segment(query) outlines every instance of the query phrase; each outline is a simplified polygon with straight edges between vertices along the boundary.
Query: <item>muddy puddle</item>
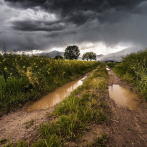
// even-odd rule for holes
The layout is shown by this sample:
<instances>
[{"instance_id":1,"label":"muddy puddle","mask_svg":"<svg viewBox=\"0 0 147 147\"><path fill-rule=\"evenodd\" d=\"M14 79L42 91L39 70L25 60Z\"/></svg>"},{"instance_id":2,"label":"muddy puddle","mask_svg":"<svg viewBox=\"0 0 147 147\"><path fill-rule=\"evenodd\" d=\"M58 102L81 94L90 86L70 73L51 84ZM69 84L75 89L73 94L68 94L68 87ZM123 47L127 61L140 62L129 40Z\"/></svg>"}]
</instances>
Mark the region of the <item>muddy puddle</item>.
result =
<instances>
[{"instance_id":1,"label":"muddy puddle","mask_svg":"<svg viewBox=\"0 0 147 147\"><path fill-rule=\"evenodd\" d=\"M139 97L128 89L124 89L126 88L120 86L116 84L111 85L113 86L109 86L109 94L110 98L114 100L116 104L120 105L118 106L123 106L127 107L131 110L136 110L138 109L139 101Z\"/></svg>"},{"instance_id":2,"label":"muddy puddle","mask_svg":"<svg viewBox=\"0 0 147 147\"><path fill-rule=\"evenodd\" d=\"M45 96L31 105L27 108L26 107L26 112L30 112L38 110L47 109L55 105L60 102L65 98L70 95L70 93L78 87L82 85L83 84L83 80L87 78L87 76L85 76L77 80L71 82L61 87Z\"/></svg>"}]
</instances>

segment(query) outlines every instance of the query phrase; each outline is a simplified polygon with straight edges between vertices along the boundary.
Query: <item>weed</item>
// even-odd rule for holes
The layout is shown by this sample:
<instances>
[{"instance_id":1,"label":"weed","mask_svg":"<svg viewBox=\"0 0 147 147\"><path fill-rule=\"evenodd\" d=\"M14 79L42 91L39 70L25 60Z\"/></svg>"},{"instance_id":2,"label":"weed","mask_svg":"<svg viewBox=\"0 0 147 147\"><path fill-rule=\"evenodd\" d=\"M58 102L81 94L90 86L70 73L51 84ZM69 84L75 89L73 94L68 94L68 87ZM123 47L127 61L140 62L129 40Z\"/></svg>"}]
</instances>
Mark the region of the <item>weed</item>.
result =
<instances>
[{"instance_id":1,"label":"weed","mask_svg":"<svg viewBox=\"0 0 147 147\"><path fill-rule=\"evenodd\" d=\"M63 147L64 145L64 144L61 139L61 138L56 135L52 134L54 135L47 136L49 137L45 139L41 139L39 142L33 143L32 142L31 147Z\"/></svg>"},{"instance_id":2,"label":"weed","mask_svg":"<svg viewBox=\"0 0 147 147\"><path fill-rule=\"evenodd\" d=\"M23 124L26 124L26 129L27 129L34 124L34 120L33 119L30 121Z\"/></svg>"},{"instance_id":3,"label":"weed","mask_svg":"<svg viewBox=\"0 0 147 147\"><path fill-rule=\"evenodd\" d=\"M101 137L97 137L92 144L91 141L89 145L89 146L94 147L105 147L106 145L105 146L105 142L107 139L107 135L104 133L102 133Z\"/></svg>"},{"instance_id":4,"label":"weed","mask_svg":"<svg viewBox=\"0 0 147 147\"><path fill-rule=\"evenodd\" d=\"M33 119L30 121L30 125L33 125L34 124L34 120Z\"/></svg>"}]
</instances>

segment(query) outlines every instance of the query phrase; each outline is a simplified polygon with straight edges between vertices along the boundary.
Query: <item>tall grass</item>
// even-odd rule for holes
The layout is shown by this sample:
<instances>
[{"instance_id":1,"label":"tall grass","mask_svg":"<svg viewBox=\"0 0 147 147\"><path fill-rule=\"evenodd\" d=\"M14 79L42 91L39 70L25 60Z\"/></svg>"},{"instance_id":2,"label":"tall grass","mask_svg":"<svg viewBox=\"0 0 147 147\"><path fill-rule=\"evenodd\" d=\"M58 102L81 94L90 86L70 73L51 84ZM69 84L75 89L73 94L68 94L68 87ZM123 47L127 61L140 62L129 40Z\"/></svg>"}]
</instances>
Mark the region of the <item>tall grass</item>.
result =
<instances>
[{"instance_id":1,"label":"tall grass","mask_svg":"<svg viewBox=\"0 0 147 147\"><path fill-rule=\"evenodd\" d=\"M40 56L28 56L24 54L20 55L17 55L9 53L4 56L0 55L0 106L0 110L7 112L21 106L26 102L30 101L31 100L35 100L48 93L67 82L72 80L88 72L97 67L100 63L94 61L90 62L73 60L62 60L60 59L56 60L49 58Z\"/></svg>"},{"instance_id":2,"label":"tall grass","mask_svg":"<svg viewBox=\"0 0 147 147\"><path fill-rule=\"evenodd\" d=\"M122 78L133 86L134 86L137 91L141 93L142 96L146 99L147 99L147 50L143 50L145 51L138 51L140 52L130 54L123 58L121 64L115 67L114 70L116 73L117 74Z\"/></svg>"}]
</instances>

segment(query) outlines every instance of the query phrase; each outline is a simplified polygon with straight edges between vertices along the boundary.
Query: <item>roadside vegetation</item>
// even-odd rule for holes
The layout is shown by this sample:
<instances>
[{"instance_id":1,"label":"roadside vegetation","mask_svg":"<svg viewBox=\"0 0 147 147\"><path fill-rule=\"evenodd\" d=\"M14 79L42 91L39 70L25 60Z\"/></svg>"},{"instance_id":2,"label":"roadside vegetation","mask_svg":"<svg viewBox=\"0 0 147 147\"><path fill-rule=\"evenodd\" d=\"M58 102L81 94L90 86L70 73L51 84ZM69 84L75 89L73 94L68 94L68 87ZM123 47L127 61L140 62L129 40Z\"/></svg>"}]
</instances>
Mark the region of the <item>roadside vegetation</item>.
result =
<instances>
[{"instance_id":1,"label":"roadside vegetation","mask_svg":"<svg viewBox=\"0 0 147 147\"><path fill-rule=\"evenodd\" d=\"M139 92L147 101L147 50L143 50L145 51L140 51L136 53L132 53L128 55L123 58L122 59L121 64L117 65L113 68L115 73L124 80L131 84L137 92Z\"/></svg>"},{"instance_id":2,"label":"roadside vegetation","mask_svg":"<svg viewBox=\"0 0 147 147\"><path fill-rule=\"evenodd\" d=\"M42 124L39 129L39 131L41 135L40 139L29 144L32 147L57 147L68 146L68 144L72 141L77 142L77 139L79 139L90 130L90 124L100 124L107 123L109 119L110 115L110 109L107 104L105 100L105 94L107 90L108 76L108 74L105 68L105 64L101 64L98 69L93 72L84 82L82 86L81 86L71 93L69 97L68 97L57 106L52 114L49 114L49 117L54 118L56 119L53 119L47 123ZM98 132L101 137L95 136L94 141L87 144L90 146L105 146L105 142L107 138L106 134ZM22 141L21 143L23 147L27 147L29 145ZM20 142L16 144L18 145L14 145L19 147ZM8 145L11 147L13 147L12 143Z\"/></svg>"},{"instance_id":3,"label":"roadside vegetation","mask_svg":"<svg viewBox=\"0 0 147 147\"><path fill-rule=\"evenodd\" d=\"M46 57L42 57L41 55L37 56L28 56L24 54L20 55L13 54L12 55L10 51L9 54L0 55L0 89L0 111L4 112L6 113L19 107L20 107L27 102L32 101L34 101L38 99L42 96L54 90L58 87L88 72L97 67L97 66L101 63L92 61L92 62L88 61L88 62L84 61L70 60L57 59L57 60Z\"/></svg>"}]
</instances>

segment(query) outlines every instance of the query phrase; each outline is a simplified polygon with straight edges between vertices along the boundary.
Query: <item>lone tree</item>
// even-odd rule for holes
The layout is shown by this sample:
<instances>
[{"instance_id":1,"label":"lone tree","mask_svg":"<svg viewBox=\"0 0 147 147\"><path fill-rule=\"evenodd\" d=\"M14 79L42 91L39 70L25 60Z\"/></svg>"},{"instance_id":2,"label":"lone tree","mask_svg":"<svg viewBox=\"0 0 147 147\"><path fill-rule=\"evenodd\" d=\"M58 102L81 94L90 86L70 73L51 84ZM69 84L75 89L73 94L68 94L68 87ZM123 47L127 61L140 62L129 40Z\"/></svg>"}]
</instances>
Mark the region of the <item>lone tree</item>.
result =
<instances>
[{"instance_id":1,"label":"lone tree","mask_svg":"<svg viewBox=\"0 0 147 147\"><path fill-rule=\"evenodd\" d=\"M69 46L65 49L64 58L67 59L73 60L74 59L78 59L79 55L80 55L80 51L78 47L75 45L71 46Z\"/></svg>"},{"instance_id":2,"label":"lone tree","mask_svg":"<svg viewBox=\"0 0 147 147\"><path fill-rule=\"evenodd\" d=\"M89 59L91 61L92 60L96 60L96 54L93 52L86 52L84 55L83 53L82 60L86 60L85 59L88 61Z\"/></svg>"}]
</instances>

